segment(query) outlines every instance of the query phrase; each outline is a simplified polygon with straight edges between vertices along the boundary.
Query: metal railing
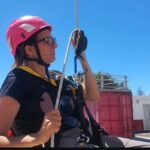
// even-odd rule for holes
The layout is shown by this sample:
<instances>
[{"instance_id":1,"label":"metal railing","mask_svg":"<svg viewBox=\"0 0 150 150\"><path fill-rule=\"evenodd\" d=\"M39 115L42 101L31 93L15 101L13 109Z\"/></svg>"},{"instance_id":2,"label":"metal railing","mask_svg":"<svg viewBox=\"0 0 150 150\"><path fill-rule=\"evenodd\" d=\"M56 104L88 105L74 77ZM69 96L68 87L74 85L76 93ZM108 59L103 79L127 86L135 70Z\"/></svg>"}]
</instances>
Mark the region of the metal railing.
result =
<instances>
[{"instance_id":1,"label":"metal railing","mask_svg":"<svg viewBox=\"0 0 150 150\"><path fill-rule=\"evenodd\" d=\"M128 79L126 75L123 76L119 75L102 74L101 74L100 74L99 78L96 78L96 81L98 86L100 90L113 90L117 91L115 90L124 91L129 91L128 84Z\"/></svg>"}]
</instances>

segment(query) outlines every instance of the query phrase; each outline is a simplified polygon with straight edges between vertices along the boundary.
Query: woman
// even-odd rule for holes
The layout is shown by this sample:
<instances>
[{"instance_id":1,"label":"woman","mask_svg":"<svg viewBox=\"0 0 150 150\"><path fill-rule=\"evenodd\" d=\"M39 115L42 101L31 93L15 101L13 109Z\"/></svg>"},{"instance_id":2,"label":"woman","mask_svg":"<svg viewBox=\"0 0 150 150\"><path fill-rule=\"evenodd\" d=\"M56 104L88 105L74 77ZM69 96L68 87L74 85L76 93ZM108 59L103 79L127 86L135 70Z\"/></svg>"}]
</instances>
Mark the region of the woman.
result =
<instances>
[{"instance_id":1,"label":"woman","mask_svg":"<svg viewBox=\"0 0 150 150\"><path fill-rule=\"evenodd\" d=\"M15 64L14 62L13 68L8 74L1 88L0 93L0 147L31 147L40 146L50 140L52 134L56 134L60 130L61 124L61 118L60 111L54 108L56 98L58 89L57 81L50 77L49 74L48 68L55 59L55 49L57 45L54 39L51 34L52 27L39 17L33 16L24 16L11 23L8 29L7 34L7 39L11 52L15 59ZM95 79L89 66L84 52L82 52L82 59L80 59L81 64L84 70L86 70L85 78L84 93L84 99L89 100L99 100L100 98L99 93ZM10 129L13 133L13 137L8 137L7 133Z\"/></svg>"}]
</instances>

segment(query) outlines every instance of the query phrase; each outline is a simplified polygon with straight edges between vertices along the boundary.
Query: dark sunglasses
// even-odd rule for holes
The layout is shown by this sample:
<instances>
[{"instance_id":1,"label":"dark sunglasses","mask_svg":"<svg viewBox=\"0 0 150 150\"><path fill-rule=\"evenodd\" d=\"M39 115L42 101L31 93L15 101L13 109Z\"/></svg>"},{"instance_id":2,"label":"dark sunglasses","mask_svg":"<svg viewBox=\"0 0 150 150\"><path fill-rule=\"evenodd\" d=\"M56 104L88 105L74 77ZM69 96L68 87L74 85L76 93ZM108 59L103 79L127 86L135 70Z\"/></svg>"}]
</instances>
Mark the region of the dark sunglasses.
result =
<instances>
[{"instance_id":1,"label":"dark sunglasses","mask_svg":"<svg viewBox=\"0 0 150 150\"><path fill-rule=\"evenodd\" d=\"M56 45L56 38L54 37L46 37L42 39L36 41L37 43L42 42L46 43L48 46L53 47L54 45L55 43Z\"/></svg>"}]
</instances>

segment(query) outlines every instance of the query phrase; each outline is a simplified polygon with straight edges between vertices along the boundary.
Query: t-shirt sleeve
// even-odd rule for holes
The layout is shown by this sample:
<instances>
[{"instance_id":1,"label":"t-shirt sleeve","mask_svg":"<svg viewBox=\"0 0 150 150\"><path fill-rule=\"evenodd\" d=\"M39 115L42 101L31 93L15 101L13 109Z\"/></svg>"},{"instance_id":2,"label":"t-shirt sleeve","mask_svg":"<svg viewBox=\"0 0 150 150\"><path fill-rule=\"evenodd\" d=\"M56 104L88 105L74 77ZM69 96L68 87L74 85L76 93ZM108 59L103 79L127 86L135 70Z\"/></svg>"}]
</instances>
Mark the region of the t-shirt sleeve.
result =
<instances>
[{"instance_id":1,"label":"t-shirt sleeve","mask_svg":"<svg viewBox=\"0 0 150 150\"><path fill-rule=\"evenodd\" d=\"M23 91L21 87L21 83L22 81L16 76L14 72L10 72L7 76L1 87L0 92L0 96L8 96L12 97L20 103L21 103Z\"/></svg>"}]
</instances>

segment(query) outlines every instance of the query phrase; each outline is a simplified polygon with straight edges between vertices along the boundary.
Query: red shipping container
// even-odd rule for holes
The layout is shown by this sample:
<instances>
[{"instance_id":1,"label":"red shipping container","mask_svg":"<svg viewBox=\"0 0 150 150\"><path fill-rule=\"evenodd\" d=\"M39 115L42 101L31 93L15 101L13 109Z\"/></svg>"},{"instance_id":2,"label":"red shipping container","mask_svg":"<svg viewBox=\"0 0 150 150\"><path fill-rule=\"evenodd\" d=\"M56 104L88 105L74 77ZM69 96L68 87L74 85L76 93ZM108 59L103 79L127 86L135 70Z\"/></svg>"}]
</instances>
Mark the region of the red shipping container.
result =
<instances>
[{"instance_id":1,"label":"red shipping container","mask_svg":"<svg viewBox=\"0 0 150 150\"><path fill-rule=\"evenodd\" d=\"M89 109L93 116L99 124L103 127L112 135L129 138L132 138L133 136L133 117L132 98L132 93L129 91L122 91L124 92L118 91L101 91L101 101L97 102L87 102L87 105Z\"/></svg>"}]
</instances>

